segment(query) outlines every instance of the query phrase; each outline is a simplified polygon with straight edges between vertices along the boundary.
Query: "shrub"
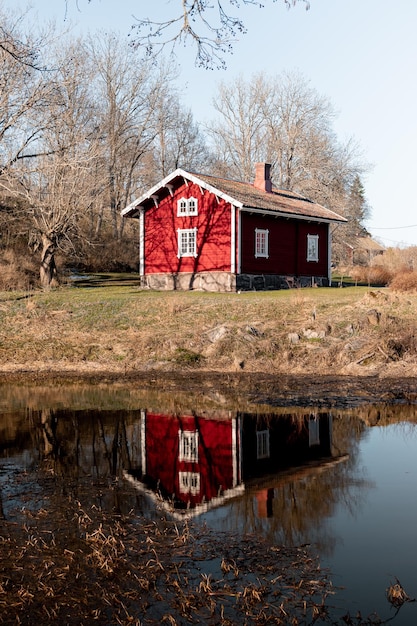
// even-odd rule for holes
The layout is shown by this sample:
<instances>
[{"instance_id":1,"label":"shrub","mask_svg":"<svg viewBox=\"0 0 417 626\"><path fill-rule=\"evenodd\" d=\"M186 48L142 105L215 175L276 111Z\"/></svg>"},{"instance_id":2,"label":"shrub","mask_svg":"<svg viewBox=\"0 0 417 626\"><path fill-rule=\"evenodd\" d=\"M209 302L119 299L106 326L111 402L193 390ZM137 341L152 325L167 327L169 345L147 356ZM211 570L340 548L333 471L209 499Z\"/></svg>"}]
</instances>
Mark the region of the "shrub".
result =
<instances>
[{"instance_id":1,"label":"shrub","mask_svg":"<svg viewBox=\"0 0 417 626\"><path fill-rule=\"evenodd\" d=\"M27 248L20 248L6 249L0 253L0 290L4 291L19 290L29 290L38 286L39 276L39 266Z\"/></svg>"},{"instance_id":2,"label":"shrub","mask_svg":"<svg viewBox=\"0 0 417 626\"><path fill-rule=\"evenodd\" d=\"M176 348L174 359L177 364L186 365L195 365L199 364L204 357L200 354L185 348Z\"/></svg>"},{"instance_id":3,"label":"shrub","mask_svg":"<svg viewBox=\"0 0 417 626\"><path fill-rule=\"evenodd\" d=\"M417 290L417 271L409 270L403 270L395 274L389 285L392 290L400 292L411 291Z\"/></svg>"},{"instance_id":4,"label":"shrub","mask_svg":"<svg viewBox=\"0 0 417 626\"><path fill-rule=\"evenodd\" d=\"M386 267L381 265L373 265L369 266L354 266L351 272L352 278L358 283L381 287L389 284L393 277L393 273Z\"/></svg>"},{"instance_id":5,"label":"shrub","mask_svg":"<svg viewBox=\"0 0 417 626\"><path fill-rule=\"evenodd\" d=\"M137 242L131 239L126 239L122 243L109 238L92 245L88 245L80 246L76 255L68 256L66 260L66 265L72 268L76 268L80 271L91 272L129 272L138 270L138 246Z\"/></svg>"}]
</instances>

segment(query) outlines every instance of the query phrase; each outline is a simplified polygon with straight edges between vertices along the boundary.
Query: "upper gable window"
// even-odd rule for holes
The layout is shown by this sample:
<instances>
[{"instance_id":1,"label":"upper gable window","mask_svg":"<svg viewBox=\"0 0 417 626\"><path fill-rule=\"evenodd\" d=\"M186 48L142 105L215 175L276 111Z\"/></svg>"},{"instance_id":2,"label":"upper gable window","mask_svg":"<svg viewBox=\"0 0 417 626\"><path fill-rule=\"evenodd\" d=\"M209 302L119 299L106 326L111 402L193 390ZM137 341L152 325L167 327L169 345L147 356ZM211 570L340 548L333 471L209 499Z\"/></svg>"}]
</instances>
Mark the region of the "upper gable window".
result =
<instances>
[{"instance_id":1,"label":"upper gable window","mask_svg":"<svg viewBox=\"0 0 417 626\"><path fill-rule=\"evenodd\" d=\"M269 258L269 230L265 229L261 229L255 228L255 258Z\"/></svg>"},{"instance_id":2,"label":"upper gable window","mask_svg":"<svg viewBox=\"0 0 417 626\"><path fill-rule=\"evenodd\" d=\"M178 200L177 209L177 216L181 216L198 215L198 202L197 198L192 197L190 198L182 198Z\"/></svg>"},{"instance_id":3,"label":"upper gable window","mask_svg":"<svg viewBox=\"0 0 417 626\"><path fill-rule=\"evenodd\" d=\"M318 246L319 236L317 235L307 235L307 262L318 262L319 258L319 244Z\"/></svg>"}]
</instances>

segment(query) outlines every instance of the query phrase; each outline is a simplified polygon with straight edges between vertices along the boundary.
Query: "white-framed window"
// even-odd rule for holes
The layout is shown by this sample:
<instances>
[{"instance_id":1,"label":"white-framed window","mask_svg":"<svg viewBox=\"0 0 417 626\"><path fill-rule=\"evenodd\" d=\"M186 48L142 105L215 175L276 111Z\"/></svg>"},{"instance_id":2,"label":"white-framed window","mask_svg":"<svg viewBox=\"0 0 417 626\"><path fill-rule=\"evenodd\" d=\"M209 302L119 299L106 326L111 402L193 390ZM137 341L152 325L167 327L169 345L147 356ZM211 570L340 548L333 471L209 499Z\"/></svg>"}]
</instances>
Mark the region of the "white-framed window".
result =
<instances>
[{"instance_id":1,"label":"white-framed window","mask_svg":"<svg viewBox=\"0 0 417 626\"><path fill-rule=\"evenodd\" d=\"M178 200L177 207L177 216L181 216L198 215L198 202L197 198L192 197L190 198L182 198Z\"/></svg>"},{"instance_id":2,"label":"white-framed window","mask_svg":"<svg viewBox=\"0 0 417 626\"><path fill-rule=\"evenodd\" d=\"M269 258L269 229L261 229L255 228L255 258Z\"/></svg>"},{"instance_id":3,"label":"white-framed window","mask_svg":"<svg viewBox=\"0 0 417 626\"><path fill-rule=\"evenodd\" d=\"M197 257L197 228L193 228L191 229L178 229L178 258L183 257Z\"/></svg>"},{"instance_id":4,"label":"white-framed window","mask_svg":"<svg viewBox=\"0 0 417 626\"><path fill-rule=\"evenodd\" d=\"M309 426L309 447L320 445L320 425L319 418L314 415L310 415L308 424Z\"/></svg>"},{"instance_id":5,"label":"white-framed window","mask_svg":"<svg viewBox=\"0 0 417 626\"><path fill-rule=\"evenodd\" d=\"M198 495L200 492L200 474L197 472L187 472L179 471L179 489L180 493L185 494Z\"/></svg>"},{"instance_id":6,"label":"white-framed window","mask_svg":"<svg viewBox=\"0 0 417 626\"><path fill-rule=\"evenodd\" d=\"M270 445L269 430L263 430L261 431L257 431L257 459L264 459L270 457Z\"/></svg>"},{"instance_id":7,"label":"white-framed window","mask_svg":"<svg viewBox=\"0 0 417 626\"><path fill-rule=\"evenodd\" d=\"M318 262L319 258L319 235L313 235L307 234L307 262Z\"/></svg>"},{"instance_id":8,"label":"white-framed window","mask_svg":"<svg viewBox=\"0 0 417 626\"><path fill-rule=\"evenodd\" d=\"M179 430L179 462L198 462L198 431L183 431Z\"/></svg>"}]
</instances>

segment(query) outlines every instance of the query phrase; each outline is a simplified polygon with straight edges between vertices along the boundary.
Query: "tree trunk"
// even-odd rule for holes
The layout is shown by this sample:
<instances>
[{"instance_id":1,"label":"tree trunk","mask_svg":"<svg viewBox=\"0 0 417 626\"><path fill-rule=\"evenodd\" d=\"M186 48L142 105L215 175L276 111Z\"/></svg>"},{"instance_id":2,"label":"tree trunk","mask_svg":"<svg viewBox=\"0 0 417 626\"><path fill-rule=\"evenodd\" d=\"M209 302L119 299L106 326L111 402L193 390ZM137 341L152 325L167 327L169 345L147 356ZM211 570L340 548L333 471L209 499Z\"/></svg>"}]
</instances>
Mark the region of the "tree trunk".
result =
<instances>
[{"instance_id":1,"label":"tree trunk","mask_svg":"<svg viewBox=\"0 0 417 626\"><path fill-rule=\"evenodd\" d=\"M58 286L59 283L55 261L55 247L52 241L44 235L42 237L42 252L40 268L40 281L42 288L46 289Z\"/></svg>"}]
</instances>

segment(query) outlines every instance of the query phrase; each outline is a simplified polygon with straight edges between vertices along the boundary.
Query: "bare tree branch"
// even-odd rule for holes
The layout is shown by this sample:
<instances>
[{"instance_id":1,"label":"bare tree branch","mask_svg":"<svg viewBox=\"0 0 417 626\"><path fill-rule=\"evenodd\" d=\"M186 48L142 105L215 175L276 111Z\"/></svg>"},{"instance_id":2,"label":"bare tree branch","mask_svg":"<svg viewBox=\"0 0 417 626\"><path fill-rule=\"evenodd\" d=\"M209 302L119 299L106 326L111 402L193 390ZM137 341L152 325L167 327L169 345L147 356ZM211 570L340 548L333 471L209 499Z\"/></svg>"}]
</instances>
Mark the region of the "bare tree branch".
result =
<instances>
[{"instance_id":1,"label":"bare tree branch","mask_svg":"<svg viewBox=\"0 0 417 626\"><path fill-rule=\"evenodd\" d=\"M164 50L170 49L172 54L177 46L190 44L196 48L195 62L197 66L209 69L222 69L226 67L225 55L232 52L238 36L247 32L244 21L237 15L232 13L240 11L244 6L251 5L262 9L264 4L258 0L191 0L176 0L178 7L178 13L161 21L156 21L146 17L133 16L136 21L132 26L133 35L132 42L133 47L144 47L149 57L155 57ZM308 10L310 0L271 0L284 3L288 8L302 2ZM70 0L65 0L67 7Z\"/></svg>"}]
</instances>

